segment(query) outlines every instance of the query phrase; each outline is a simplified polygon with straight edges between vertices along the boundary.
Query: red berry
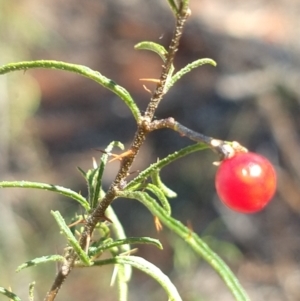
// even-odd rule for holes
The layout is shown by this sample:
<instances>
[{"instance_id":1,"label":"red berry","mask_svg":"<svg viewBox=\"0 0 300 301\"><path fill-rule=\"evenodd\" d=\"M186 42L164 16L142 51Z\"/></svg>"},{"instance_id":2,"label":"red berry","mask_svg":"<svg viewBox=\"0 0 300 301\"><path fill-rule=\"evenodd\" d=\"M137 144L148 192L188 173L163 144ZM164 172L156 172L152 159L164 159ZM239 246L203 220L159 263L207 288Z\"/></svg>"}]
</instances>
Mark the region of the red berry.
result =
<instances>
[{"instance_id":1,"label":"red berry","mask_svg":"<svg viewBox=\"0 0 300 301\"><path fill-rule=\"evenodd\" d=\"M233 210L244 213L253 213L263 209L271 200L276 190L276 174L273 166L265 157L251 152L239 152L232 157L222 161L217 172L215 182L217 193L223 203Z\"/></svg>"}]
</instances>

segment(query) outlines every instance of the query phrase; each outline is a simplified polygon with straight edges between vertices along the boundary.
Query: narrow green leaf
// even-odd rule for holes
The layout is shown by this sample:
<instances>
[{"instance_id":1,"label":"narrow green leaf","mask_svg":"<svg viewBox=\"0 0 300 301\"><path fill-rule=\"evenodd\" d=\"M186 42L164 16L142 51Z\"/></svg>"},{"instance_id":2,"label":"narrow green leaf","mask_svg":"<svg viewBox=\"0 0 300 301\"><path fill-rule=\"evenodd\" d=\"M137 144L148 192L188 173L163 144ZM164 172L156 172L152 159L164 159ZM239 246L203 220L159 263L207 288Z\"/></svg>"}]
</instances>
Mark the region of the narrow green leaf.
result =
<instances>
[{"instance_id":1,"label":"narrow green leaf","mask_svg":"<svg viewBox=\"0 0 300 301\"><path fill-rule=\"evenodd\" d=\"M250 301L250 299L245 291L234 274L226 264L217 254L213 252L205 242L195 233L191 231L188 227L184 226L181 222L173 218L166 213L157 203L152 201L150 197L146 194L142 192L119 192L119 197L123 197L137 200L144 204L147 208L153 215L158 217L161 222L173 232L179 236L199 255L218 273L225 283L230 290L237 301Z\"/></svg>"},{"instance_id":2,"label":"narrow green leaf","mask_svg":"<svg viewBox=\"0 0 300 301\"><path fill-rule=\"evenodd\" d=\"M60 255L47 255L49 256L44 256L37 258L34 259L26 262L20 265L16 270L16 272L18 272L24 269L29 267L36 266L39 264L51 262L56 261L63 261L64 259L64 257Z\"/></svg>"},{"instance_id":3,"label":"narrow green leaf","mask_svg":"<svg viewBox=\"0 0 300 301\"><path fill-rule=\"evenodd\" d=\"M148 50L152 51L156 53L160 56L164 63L166 62L167 55L168 53L166 49L161 45L153 42L145 41L135 45L135 49L142 50ZM174 71L174 67L175 66L171 65L166 81L166 84L164 92L165 94L169 86L169 82L172 80L172 76Z\"/></svg>"},{"instance_id":4,"label":"narrow green leaf","mask_svg":"<svg viewBox=\"0 0 300 301\"><path fill-rule=\"evenodd\" d=\"M21 301L21 300L17 295L6 289L2 287L0 287L0 294L2 294L7 297L11 300L16 301Z\"/></svg>"},{"instance_id":5,"label":"narrow green leaf","mask_svg":"<svg viewBox=\"0 0 300 301\"><path fill-rule=\"evenodd\" d=\"M164 63L166 60L167 50L161 45L154 42L147 41L143 41L135 45L134 48L138 50L147 50L152 51L156 53L160 56Z\"/></svg>"},{"instance_id":6,"label":"narrow green leaf","mask_svg":"<svg viewBox=\"0 0 300 301\"><path fill-rule=\"evenodd\" d=\"M87 266L91 265L90 264L90 262L89 258L85 252L80 246L77 240L65 222L59 211L51 211L51 213L54 217L59 226L60 230L61 228L62 233L67 239L69 243L73 248L76 253L82 262Z\"/></svg>"},{"instance_id":7,"label":"narrow green leaf","mask_svg":"<svg viewBox=\"0 0 300 301\"><path fill-rule=\"evenodd\" d=\"M128 238L127 237L123 228L122 224L118 218L118 217L112 207L113 206L109 206L106 210L105 214L112 222L112 224L110 226L115 238L121 241ZM130 251L130 247L127 243L127 245L121 244L122 245L121 250L121 252L126 252Z\"/></svg>"},{"instance_id":8,"label":"narrow green leaf","mask_svg":"<svg viewBox=\"0 0 300 301\"><path fill-rule=\"evenodd\" d=\"M168 276L167 276L157 267L143 258L135 256L117 256L110 259L98 261L94 262L94 266L100 266L108 264L120 264L124 265L128 264L131 266L140 270L151 277L158 282L161 286L166 292L170 301L182 301L177 289L171 281Z\"/></svg>"},{"instance_id":9,"label":"narrow green leaf","mask_svg":"<svg viewBox=\"0 0 300 301\"><path fill-rule=\"evenodd\" d=\"M49 60L39 60L35 61L26 61L14 63L7 64L0 67L0 74L5 74L14 71L22 70L26 70L34 68L39 68L54 69L66 71L73 72L88 78L98 83L111 91L121 98L131 111L137 122L140 118L141 114L136 104L127 90L120 86L110 79L107 78L98 72L91 69L83 65L72 64L59 61Z\"/></svg>"},{"instance_id":10,"label":"narrow green leaf","mask_svg":"<svg viewBox=\"0 0 300 301\"><path fill-rule=\"evenodd\" d=\"M115 265L115 269L117 269L117 279L118 289L119 301L127 301L128 299L128 284L129 280L126 274L127 274L127 270L126 272L127 267L131 267L130 268L132 267L129 265L117 264L119 265Z\"/></svg>"},{"instance_id":11,"label":"narrow green leaf","mask_svg":"<svg viewBox=\"0 0 300 301\"><path fill-rule=\"evenodd\" d=\"M186 147L169 155L163 159L158 161L158 162L151 164L148 168L143 171L139 173L139 175L130 182L127 185L125 189L128 191L134 190L138 188L149 176L158 170L159 170L171 163L177 160L194 152L210 148L205 144L203 144L197 143Z\"/></svg>"},{"instance_id":12,"label":"narrow green leaf","mask_svg":"<svg viewBox=\"0 0 300 301\"><path fill-rule=\"evenodd\" d=\"M120 240L120 241L128 239L127 238L127 237L124 229L122 224L118 218L118 217L112 207L113 206L109 206L106 210L106 214L108 218L112 221L111 227L111 231L112 231L116 239ZM122 280L126 281L130 281L132 273L132 269L131 266L127 266L122 269L123 277L126 277ZM124 252L125 253L129 252L131 248L130 244L120 244L120 252Z\"/></svg>"},{"instance_id":13,"label":"narrow green leaf","mask_svg":"<svg viewBox=\"0 0 300 301\"><path fill-rule=\"evenodd\" d=\"M31 284L30 282L29 289L29 301L34 301L34 288L36 283L35 282L34 280Z\"/></svg>"},{"instance_id":14,"label":"narrow green leaf","mask_svg":"<svg viewBox=\"0 0 300 301\"><path fill-rule=\"evenodd\" d=\"M211 59L205 58L194 61L183 68L174 74L171 79L168 83L167 91L184 75L188 73L194 69L205 64L212 64L210 65L215 66L217 65L215 61Z\"/></svg>"},{"instance_id":15,"label":"narrow green leaf","mask_svg":"<svg viewBox=\"0 0 300 301\"><path fill-rule=\"evenodd\" d=\"M165 185L161 180L159 170L157 170L153 172L151 176L152 180L152 181L156 186L160 188L160 189L164 194L167 198L173 198L177 197L177 193L172 190Z\"/></svg>"},{"instance_id":16,"label":"narrow green leaf","mask_svg":"<svg viewBox=\"0 0 300 301\"><path fill-rule=\"evenodd\" d=\"M177 4L175 0L168 0L168 2L175 16L177 16L177 15L179 11Z\"/></svg>"},{"instance_id":17,"label":"narrow green leaf","mask_svg":"<svg viewBox=\"0 0 300 301\"><path fill-rule=\"evenodd\" d=\"M163 192L156 186L154 184L148 183L146 187L146 189L152 192L159 200L162 206L168 215L171 215L171 208L169 203Z\"/></svg>"},{"instance_id":18,"label":"narrow green leaf","mask_svg":"<svg viewBox=\"0 0 300 301\"><path fill-rule=\"evenodd\" d=\"M88 190L88 199L90 206L91 209L89 210L92 211L95 207L93 206L95 206L94 202L95 194L94 179L97 178L98 178L98 167L95 169L91 169L86 172L86 179Z\"/></svg>"},{"instance_id":19,"label":"narrow green leaf","mask_svg":"<svg viewBox=\"0 0 300 301\"><path fill-rule=\"evenodd\" d=\"M117 141L113 141L105 148L105 153L101 156L100 165L96 170L96 171L93 177L89 182L89 191L90 189L89 197L92 210L93 209L97 206L102 188L102 179L105 167L107 163L109 155L109 154L115 146L116 147L121 148L119 149L124 150L124 146L121 142Z\"/></svg>"},{"instance_id":20,"label":"narrow green leaf","mask_svg":"<svg viewBox=\"0 0 300 301\"><path fill-rule=\"evenodd\" d=\"M85 179L86 179L86 172L82 169L79 167L77 167L78 170Z\"/></svg>"},{"instance_id":21,"label":"narrow green leaf","mask_svg":"<svg viewBox=\"0 0 300 301\"><path fill-rule=\"evenodd\" d=\"M129 238L120 239L113 241L109 240L108 242L104 242L104 243L96 247L90 247L89 250L89 257L94 256L102 252L111 248L121 246L133 244L150 244L155 246L159 248L159 249L163 249L163 247L159 240L153 238L147 237L127 237Z\"/></svg>"},{"instance_id":22,"label":"narrow green leaf","mask_svg":"<svg viewBox=\"0 0 300 301\"><path fill-rule=\"evenodd\" d=\"M74 192L73 190L56 185L41 183L37 182L21 181L3 181L1 182L0 183L0 188L28 188L45 190L49 191L56 192L70 198L75 200L81 204L88 212L89 209L89 204L83 196L78 193Z\"/></svg>"}]
</instances>

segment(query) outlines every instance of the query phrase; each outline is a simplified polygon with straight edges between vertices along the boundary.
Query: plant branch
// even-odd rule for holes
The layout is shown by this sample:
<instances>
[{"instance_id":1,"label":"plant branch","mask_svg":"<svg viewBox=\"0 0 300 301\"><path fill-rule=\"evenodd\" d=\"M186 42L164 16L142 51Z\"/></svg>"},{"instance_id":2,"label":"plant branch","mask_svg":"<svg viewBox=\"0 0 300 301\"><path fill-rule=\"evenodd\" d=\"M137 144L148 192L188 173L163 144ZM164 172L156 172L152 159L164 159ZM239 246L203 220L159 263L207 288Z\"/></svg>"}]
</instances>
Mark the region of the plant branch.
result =
<instances>
[{"instance_id":1,"label":"plant branch","mask_svg":"<svg viewBox=\"0 0 300 301\"><path fill-rule=\"evenodd\" d=\"M246 152L247 149L235 141L233 142L225 141L213 138L194 131L184 126L175 120L175 119L171 117L165 119L159 120L155 120L150 123L147 130L152 131L159 129L165 128L169 128L192 140L196 142L205 144L214 151L219 154L221 160L233 156L235 152Z\"/></svg>"},{"instance_id":2,"label":"plant branch","mask_svg":"<svg viewBox=\"0 0 300 301\"><path fill-rule=\"evenodd\" d=\"M148 129L157 108L167 89L167 80L170 74L175 55L178 49L179 41L181 37L186 20L190 14L190 10L188 9L186 3L189 2L185 0L180 10L176 16L177 18L176 27L166 56L166 60L162 68L160 80L145 112L144 116L141 117L138 122L138 127L131 146L128 152L128 155L122 158L121 165L115 179L109 188L106 194L92 213L87 217L84 230L79 240L79 245L84 251L87 247L88 242L98 222L106 219L105 212L108 207L118 195L117 194L126 178L127 177L133 162L146 138L146 136L149 131ZM45 301L53 301L55 298L61 286L71 271L77 258L77 254L72 251L65 265L63 265L57 275L52 286L45 299Z\"/></svg>"},{"instance_id":3,"label":"plant branch","mask_svg":"<svg viewBox=\"0 0 300 301\"><path fill-rule=\"evenodd\" d=\"M104 213L116 196L116 191L118 191L121 183L127 176L131 166L142 145L146 138L148 131L149 125L157 107L164 94L164 90L166 86L166 81L176 53L178 49L179 41L183 31L184 25L191 11L187 10L182 10L182 14L178 15L175 32L170 44L168 52L166 56L166 61L162 68L162 71L160 81L143 117L142 116L141 121L138 125L138 128L127 156L122 159L119 171L114 181L109 188L107 193L94 211L87 220L86 229L89 231L84 231L81 240L82 248L85 246L86 234L90 235L96 225L101 219L105 219Z\"/></svg>"}]
</instances>

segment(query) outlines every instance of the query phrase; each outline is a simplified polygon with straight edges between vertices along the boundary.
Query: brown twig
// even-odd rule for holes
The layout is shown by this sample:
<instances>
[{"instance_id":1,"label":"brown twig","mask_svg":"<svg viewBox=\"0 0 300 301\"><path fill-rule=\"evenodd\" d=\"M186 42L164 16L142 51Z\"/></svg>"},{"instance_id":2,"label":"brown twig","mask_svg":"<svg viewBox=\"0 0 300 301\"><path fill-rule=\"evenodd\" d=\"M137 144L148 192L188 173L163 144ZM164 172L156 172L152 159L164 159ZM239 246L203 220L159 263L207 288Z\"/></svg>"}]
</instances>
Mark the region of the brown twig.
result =
<instances>
[{"instance_id":1,"label":"brown twig","mask_svg":"<svg viewBox=\"0 0 300 301\"><path fill-rule=\"evenodd\" d=\"M176 26L172 40L170 44L166 60L163 66L160 78L155 91L144 114L138 123L138 127L133 140L131 147L129 148L128 155L122 158L121 165L115 179L108 189L107 193L95 209L86 219L84 230L79 240L79 244L84 251L87 247L88 238L91 237L97 223L104 219L105 221L105 212L107 208L117 196L117 192L120 188L122 181L124 181L128 174L133 162L146 138L146 136L156 110L160 102L164 95L168 76L176 54L185 23L190 13L190 9L182 9L180 13L176 16L177 18ZM65 262L60 269L51 287L44 300L47 301L53 301L62 285L72 270L72 269L77 258L76 252L71 252Z\"/></svg>"}]
</instances>

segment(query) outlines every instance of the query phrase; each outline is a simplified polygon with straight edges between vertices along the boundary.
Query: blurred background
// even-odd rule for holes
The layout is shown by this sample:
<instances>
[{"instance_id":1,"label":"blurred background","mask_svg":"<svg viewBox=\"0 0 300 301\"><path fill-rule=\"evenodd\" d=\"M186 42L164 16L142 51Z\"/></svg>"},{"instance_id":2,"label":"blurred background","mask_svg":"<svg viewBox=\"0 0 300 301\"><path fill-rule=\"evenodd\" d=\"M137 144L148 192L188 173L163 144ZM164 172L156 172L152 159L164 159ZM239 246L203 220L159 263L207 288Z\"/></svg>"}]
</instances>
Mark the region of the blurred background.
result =
<instances>
[{"instance_id":1,"label":"blurred background","mask_svg":"<svg viewBox=\"0 0 300 301\"><path fill-rule=\"evenodd\" d=\"M263 154L275 165L278 175L278 192L268 207L260 213L249 215L235 213L222 206L215 193L214 182L216 155L210 151L199 152L176 162L162 171L162 180L179 194L172 202L173 215L184 223L189 223L231 267L253 300L291 301L300 300L300 222L299 218L300 208L300 103L300 42L300 2L295 0L220 1L214 0L189 0L192 14L187 23L175 64L178 69L199 58L210 57L219 64L216 68L206 65L189 73L172 88L157 111L157 118L173 117L185 126L216 138L238 141L252 151ZM86 195L86 185L76 167L86 170L92 167L92 157L101 157L96 148L104 149L111 140L118 140L128 146L132 140L136 126L128 108L115 95L93 82L74 74L51 70L36 69L31 71L11 73L0 77L0 180L30 180L62 185ZM158 78L161 70L161 61L154 53L133 50L134 44L144 40L154 41L167 47L174 27L174 19L165 0L104 0L100 1L56 0L0 0L0 65L23 60L50 59L85 65L100 72L128 89L142 111L146 108L150 95L144 88L140 78ZM55 264L49 264L15 273L16 266L35 257L57 253L62 254L66 245L49 210L60 210L67 218L83 211L72 201L52 193L32 190L2 189L0 207L0 286L9 287L26 300L29 282L36 280L36 300L42 300L56 273ZM161 239L165 250L160 251L151 246L140 247L137 254L159 266L176 284L184 300L234 300L214 270L194 255L183 242L164 229L160 234L156 232L151 215L137 202L129 200L117 200L113 205L125 227L128 236L151 236ZM109 287L113 267L96 270L74 270L59 294L58 300L117 300L116 289ZM151 163L193 142L169 130L162 130L150 134L135 163L134 170L142 170ZM156 283L135 270L130 287L130 300L165 300L165 295ZM104 181L106 187L111 183L118 169L119 162L109 164ZM147 89L154 90L154 84L147 83Z\"/></svg>"}]
</instances>

